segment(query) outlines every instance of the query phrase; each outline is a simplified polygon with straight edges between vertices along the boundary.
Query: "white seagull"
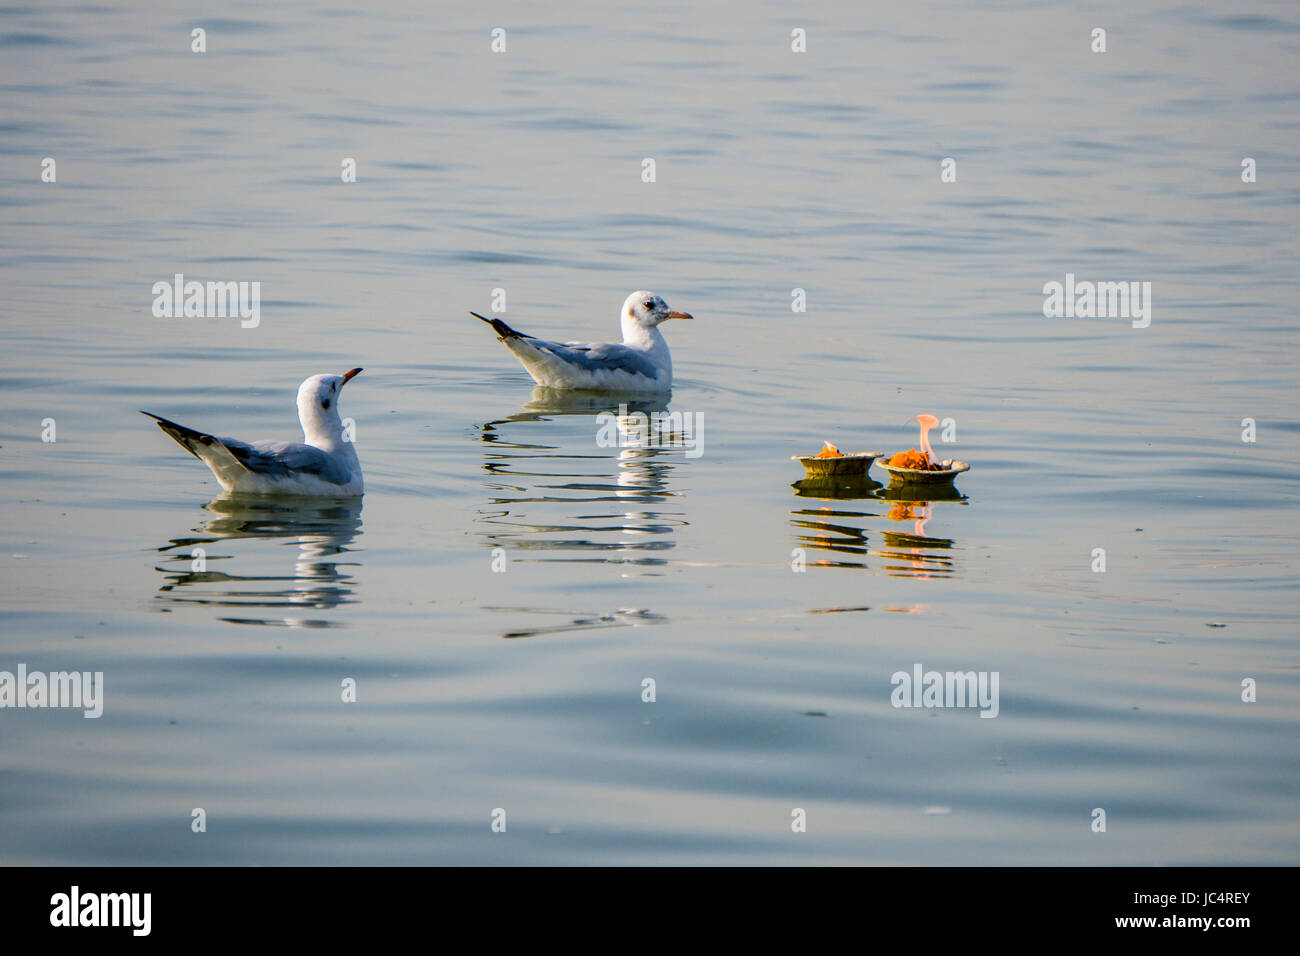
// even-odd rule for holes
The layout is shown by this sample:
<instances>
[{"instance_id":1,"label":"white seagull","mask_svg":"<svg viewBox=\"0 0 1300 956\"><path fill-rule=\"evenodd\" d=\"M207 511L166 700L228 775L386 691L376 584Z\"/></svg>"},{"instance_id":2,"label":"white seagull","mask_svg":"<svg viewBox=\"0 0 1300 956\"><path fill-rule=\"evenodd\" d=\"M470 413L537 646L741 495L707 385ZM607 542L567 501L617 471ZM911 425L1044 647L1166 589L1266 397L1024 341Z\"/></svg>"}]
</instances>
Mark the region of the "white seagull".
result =
<instances>
[{"instance_id":1,"label":"white seagull","mask_svg":"<svg viewBox=\"0 0 1300 956\"><path fill-rule=\"evenodd\" d=\"M305 380L297 392L297 406L305 443L277 441L244 442L197 431L148 412L140 412L156 420L161 430L210 468L225 491L238 493L344 497L362 496L364 487L361 469L353 442L345 440L337 403L343 386L363 369L354 368L340 375L319 374Z\"/></svg>"},{"instance_id":2,"label":"white seagull","mask_svg":"<svg viewBox=\"0 0 1300 956\"><path fill-rule=\"evenodd\" d=\"M668 319L693 319L690 314L669 309L662 298L645 290L632 293L624 302L621 315L623 343L560 343L542 340L514 330L499 319L470 313L493 327L507 347L513 352L538 385L551 388L652 392L668 391L672 383L672 363L668 345L657 325Z\"/></svg>"}]
</instances>

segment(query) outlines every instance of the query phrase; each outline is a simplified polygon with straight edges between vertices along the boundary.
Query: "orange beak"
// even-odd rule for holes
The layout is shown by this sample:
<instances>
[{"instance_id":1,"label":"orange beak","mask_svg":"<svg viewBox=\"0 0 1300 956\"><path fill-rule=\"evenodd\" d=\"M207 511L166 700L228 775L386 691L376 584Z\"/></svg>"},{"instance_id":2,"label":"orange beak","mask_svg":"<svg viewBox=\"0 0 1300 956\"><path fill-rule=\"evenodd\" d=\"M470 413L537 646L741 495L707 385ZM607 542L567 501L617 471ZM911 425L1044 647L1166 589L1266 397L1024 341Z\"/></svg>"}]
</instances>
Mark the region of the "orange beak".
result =
<instances>
[{"instance_id":1,"label":"orange beak","mask_svg":"<svg viewBox=\"0 0 1300 956\"><path fill-rule=\"evenodd\" d=\"M688 313L674 310L667 312L665 318L672 319L693 320L693 316Z\"/></svg>"},{"instance_id":2,"label":"orange beak","mask_svg":"<svg viewBox=\"0 0 1300 956\"><path fill-rule=\"evenodd\" d=\"M343 373L342 377L344 384L345 384L358 374L362 372L363 368L354 368Z\"/></svg>"}]
</instances>

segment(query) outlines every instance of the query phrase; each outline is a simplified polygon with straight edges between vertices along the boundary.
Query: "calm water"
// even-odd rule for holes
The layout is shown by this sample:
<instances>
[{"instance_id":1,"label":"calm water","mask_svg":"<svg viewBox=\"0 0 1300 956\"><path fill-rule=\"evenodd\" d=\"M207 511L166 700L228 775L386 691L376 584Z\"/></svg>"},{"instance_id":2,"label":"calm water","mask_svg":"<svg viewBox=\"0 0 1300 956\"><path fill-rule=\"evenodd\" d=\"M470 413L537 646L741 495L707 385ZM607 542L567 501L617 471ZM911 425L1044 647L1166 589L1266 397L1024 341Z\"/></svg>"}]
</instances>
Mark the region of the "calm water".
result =
<instances>
[{"instance_id":1,"label":"calm water","mask_svg":"<svg viewBox=\"0 0 1300 956\"><path fill-rule=\"evenodd\" d=\"M1234 8L1044 4L718 7L496 6L229 4L220 20L187 3L80 6L41 3L0 8L0 515L0 670L103 670L106 704L98 721L71 710L0 710L0 863L1296 863L1300 658L1297 654L1297 247L1300 18L1290 3ZM468 310L489 311L493 288L507 290L507 321L544 336L609 337L625 294L648 287L698 320L669 326L678 382L668 407L704 423L699 455L671 443L597 444L598 415L617 401L544 395ZM365 366L344 397L368 480L364 504L214 501L220 487L136 410L247 439L295 436L294 389L307 375ZM937 450L973 463L946 501L864 485L837 496L801 485L797 462L828 438L847 450L900 451L914 444L917 412L954 419L957 440ZM1115 318L1043 318L1043 285L1066 275L1154 283L1150 327ZM916 666L1000 674L1000 713L892 708L890 675ZM261 281L262 320L154 318L151 285L178 272L202 280ZM189 52L192 27L206 27L208 53ZM1094 26L1108 29L1108 53L1089 52ZM339 181L343 157L357 159L357 183ZM794 27L807 29L808 53L790 52ZM1241 182L1242 157L1257 160L1258 182ZM57 183L39 181L45 156L57 160ZM488 49L496 26L508 30L505 54ZM957 182L940 182L942 158L956 159ZM1242 703L1242 679L1258 681L1258 702Z\"/></svg>"}]
</instances>

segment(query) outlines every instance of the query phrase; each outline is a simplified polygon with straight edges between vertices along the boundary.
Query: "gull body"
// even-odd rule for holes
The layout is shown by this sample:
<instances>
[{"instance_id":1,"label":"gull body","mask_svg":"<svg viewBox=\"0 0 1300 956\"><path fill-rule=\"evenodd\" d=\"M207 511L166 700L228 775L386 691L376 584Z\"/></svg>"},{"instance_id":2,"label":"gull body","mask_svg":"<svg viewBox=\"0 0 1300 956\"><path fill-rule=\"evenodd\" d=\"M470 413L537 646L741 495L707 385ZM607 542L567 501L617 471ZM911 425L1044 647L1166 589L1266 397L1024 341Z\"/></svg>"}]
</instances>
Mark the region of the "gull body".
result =
<instances>
[{"instance_id":1,"label":"gull body","mask_svg":"<svg viewBox=\"0 0 1300 956\"><path fill-rule=\"evenodd\" d=\"M661 322L670 319L693 319L690 314L669 309L663 299L653 293L642 290L633 293L625 300L620 317L623 343L551 342L516 331L500 319L471 314L490 325L539 386L558 389L583 389L630 392L663 392L672 389L672 362L668 344L658 327Z\"/></svg>"},{"instance_id":2,"label":"gull body","mask_svg":"<svg viewBox=\"0 0 1300 956\"><path fill-rule=\"evenodd\" d=\"M209 467L225 491L244 494L349 497L362 496L364 489L363 476L354 444L346 439L337 404L343 386L363 369L355 368L341 375L318 374L304 381L298 390L297 405L304 442L270 441L245 442L197 431L148 412L141 413L155 419L161 430Z\"/></svg>"}]
</instances>

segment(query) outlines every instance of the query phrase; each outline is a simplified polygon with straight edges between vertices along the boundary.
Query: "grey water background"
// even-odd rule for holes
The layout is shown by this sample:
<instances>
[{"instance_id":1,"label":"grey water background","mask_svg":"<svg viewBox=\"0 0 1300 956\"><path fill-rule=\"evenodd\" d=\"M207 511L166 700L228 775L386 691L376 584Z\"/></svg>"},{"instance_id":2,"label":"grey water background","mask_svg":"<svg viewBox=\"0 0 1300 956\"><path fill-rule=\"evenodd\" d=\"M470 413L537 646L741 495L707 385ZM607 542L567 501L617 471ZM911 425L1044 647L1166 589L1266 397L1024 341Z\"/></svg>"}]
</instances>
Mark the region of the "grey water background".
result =
<instances>
[{"instance_id":1,"label":"grey water background","mask_svg":"<svg viewBox=\"0 0 1300 956\"><path fill-rule=\"evenodd\" d=\"M0 710L0 863L488 863L1295 864L1297 853L1297 246L1300 17L1292 4L710 4L281 4L8 4L0 8L0 670L103 670L104 717L65 710ZM599 402L546 397L468 310L487 312L496 287L507 289L506 321L546 337L609 338L626 293L647 287L698 319L666 327L677 368L670 409L703 417L703 449L597 446ZM304 377L365 366L343 395L368 481L363 505L214 502L219 486L136 409L243 439L295 437L294 390ZM796 494L800 455L830 439L847 450L900 451L915 444L918 411L955 420L960 501ZM1000 713L892 708L890 675L915 666L1000 673ZM153 318L151 285L179 271L193 279L262 282L262 321ZM1153 282L1153 321L1043 317L1042 286L1065 277ZM207 53L190 53L191 28L207 29ZM358 182L340 182L342 158L357 159ZM57 183L39 181L44 156L57 159ZM1258 161L1258 182L1240 181L1242 157ZM1096 26L1108 30L1108 52L1089 52ZM1241 702L1242 679L1258 680L1258 702ZM507 30L507 52L490 52L492 28ZM940 182L942 158L957 160L957 182ZM790 51L793 28L807 30L807 53Z\"/></svg>"}]
</instances>

